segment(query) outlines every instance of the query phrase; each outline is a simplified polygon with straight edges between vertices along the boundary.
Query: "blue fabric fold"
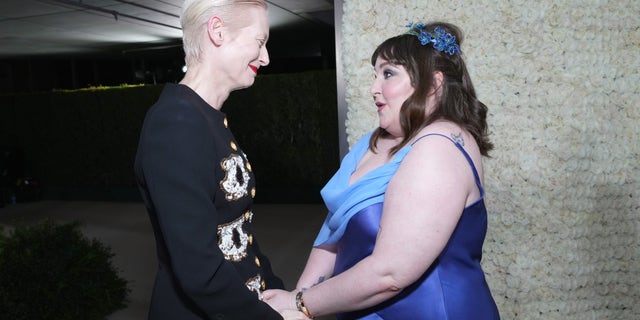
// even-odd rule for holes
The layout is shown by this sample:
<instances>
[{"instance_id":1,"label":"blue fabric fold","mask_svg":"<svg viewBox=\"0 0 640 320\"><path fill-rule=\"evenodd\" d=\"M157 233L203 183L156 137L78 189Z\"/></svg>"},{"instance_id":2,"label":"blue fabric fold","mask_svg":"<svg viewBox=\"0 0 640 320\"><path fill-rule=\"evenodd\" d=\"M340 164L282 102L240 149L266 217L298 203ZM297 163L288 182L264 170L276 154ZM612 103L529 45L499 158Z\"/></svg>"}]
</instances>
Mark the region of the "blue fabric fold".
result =
<instances>
[{"instance_id":1,"label":"blue fabric fold","mask_svg":"<svg viewBox=\"0 0 640 320\"><path fill-rule=\"evenodd\" d=\"M335 244L340 240L351 217L363 209L373 204L383 202L385 192L390 179L395 173L406 153L412 148L409 144L397 152L389 162L371 171L350 185L349 180L360 160L367 150L373 130L361 138L344 158L338 170L321 191L321 195L329 212L314 243L315 247L329 246Z\"/></svg>"}]
</instances>

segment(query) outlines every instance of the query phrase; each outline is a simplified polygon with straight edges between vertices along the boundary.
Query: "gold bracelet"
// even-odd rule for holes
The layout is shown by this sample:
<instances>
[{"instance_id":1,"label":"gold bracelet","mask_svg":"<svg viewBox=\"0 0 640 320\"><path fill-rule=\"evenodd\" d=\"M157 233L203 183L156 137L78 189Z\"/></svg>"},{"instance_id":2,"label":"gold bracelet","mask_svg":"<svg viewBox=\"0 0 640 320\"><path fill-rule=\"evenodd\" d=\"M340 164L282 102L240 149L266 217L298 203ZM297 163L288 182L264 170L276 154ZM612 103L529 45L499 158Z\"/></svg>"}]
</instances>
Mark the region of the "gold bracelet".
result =
<instances>
[{"instance_id":1,"label":"gold bracelet","mask_svg":"<svg viewBox=\"0 0 640 320\"><path fill-rule=\"evenodd\" d=\"M302 312L305 316L311 319L314 319L307 307L305 306L304 301L302 297L303 291L299 291L296 295L295 300L296 298L296 306L298 310L298 311Z\"/></svg>"}]
</instances>

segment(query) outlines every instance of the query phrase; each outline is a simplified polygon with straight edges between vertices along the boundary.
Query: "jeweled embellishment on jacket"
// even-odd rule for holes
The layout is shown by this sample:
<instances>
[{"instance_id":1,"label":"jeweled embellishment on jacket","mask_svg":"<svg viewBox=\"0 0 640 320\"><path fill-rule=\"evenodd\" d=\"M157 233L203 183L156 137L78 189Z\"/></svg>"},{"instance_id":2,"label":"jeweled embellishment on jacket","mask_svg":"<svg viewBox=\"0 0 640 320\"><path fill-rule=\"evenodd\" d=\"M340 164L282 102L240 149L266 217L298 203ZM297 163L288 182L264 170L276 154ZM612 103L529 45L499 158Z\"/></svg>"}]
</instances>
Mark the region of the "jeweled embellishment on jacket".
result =
<instances>
[{"instance_id":1,"label":"jeweled embellishment on jacket","mask_svg":"<svg viewBox=\"0 0 640 320\"><path fill-rule=\"evenodd\" d=\"M244 215L239 217L230 223L224 224L218 226L218 245L224 256L227 260L235 262L240 261L246 257L249 240L249 236L243 229L244 222L251 222L253 214L252 212L248 211L248 218Z\"/></svg>"},{"instance_id":2,"label":"jeweled embellishment on jacket","mask_svg":"<svg viewBox=\"0 0 640 320\"><path fill-rule=\"evenodd\" d=\"M221 166L225 173L224 179L220 182L220 186L225 193L225 197L227 201L235 201L247 195L250 176L246 168L244 159L239 154L232 154L221 161Z\"/></svg>"},{"instance_id":3,"label":"jeweled embellishment on jacket","mask_svg":"<svg viewBox=\"0 0 640 320\"><path fill-rule=\"evenodd\" d=\"M257 293L260 300L262 300L262 294L263 286L263 282L260 275L259 274L256 276L251 278L247 281L245 283L246 286L249 290Z\"/></svg>"}]
</instances>

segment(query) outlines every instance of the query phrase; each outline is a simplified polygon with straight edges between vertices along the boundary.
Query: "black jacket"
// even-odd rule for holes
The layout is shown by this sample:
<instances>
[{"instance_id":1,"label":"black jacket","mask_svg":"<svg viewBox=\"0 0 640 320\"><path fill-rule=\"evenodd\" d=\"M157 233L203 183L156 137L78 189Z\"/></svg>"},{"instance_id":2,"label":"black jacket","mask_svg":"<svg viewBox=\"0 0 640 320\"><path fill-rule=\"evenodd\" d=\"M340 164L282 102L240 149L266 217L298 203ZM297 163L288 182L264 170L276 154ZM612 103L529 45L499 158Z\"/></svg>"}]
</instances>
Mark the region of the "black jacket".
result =
<instances>
[{"instance_id":1,"label":"black jacket","mask_svg":"<svg viewBox=\"0 0 640 320\"><path fill-rule=\"evenodd\" d=\"M185 85L167 84L158 100L146 114L135 160L135 175L154 230L159 265L155 281L148 319L172 319L179 320L202 319L282 319L280 315L259 299L257 291L269 288L283 288L282 281L273 274L268 259L261 253L251 227L253 198L255 194L255 180L246 156L239 147L228 127L224 113L211 107L193 91Z\"/></svg>"}]
</instances>

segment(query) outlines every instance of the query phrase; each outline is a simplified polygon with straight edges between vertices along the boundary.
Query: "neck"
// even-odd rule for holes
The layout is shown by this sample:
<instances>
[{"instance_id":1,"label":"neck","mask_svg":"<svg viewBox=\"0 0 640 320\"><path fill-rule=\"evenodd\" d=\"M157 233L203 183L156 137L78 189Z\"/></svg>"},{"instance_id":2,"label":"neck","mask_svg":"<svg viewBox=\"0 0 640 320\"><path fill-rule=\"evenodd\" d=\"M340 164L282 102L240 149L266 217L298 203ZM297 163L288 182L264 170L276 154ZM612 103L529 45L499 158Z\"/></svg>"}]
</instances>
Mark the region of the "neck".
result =
<instances>
[{"instance_id":1,"label":"neck","mask_svg":"<svg viewBox=\"0 0 640 320\"><path fill-rule=\"evenodd\" d=\"M196 65L189 69L180 83L189 87L195 92L212 107L215 109L220 110L223 104L229 96L231 90L227 88L217 79L210 74L206 74L203 72L199 72L199 70L208 70L206 66Z\"/></svg>"}]
</instances>

